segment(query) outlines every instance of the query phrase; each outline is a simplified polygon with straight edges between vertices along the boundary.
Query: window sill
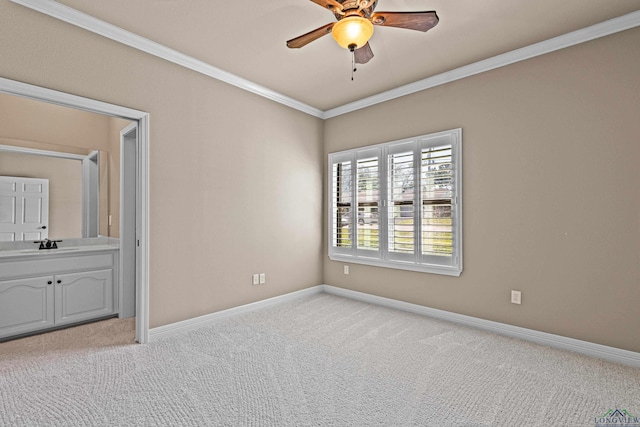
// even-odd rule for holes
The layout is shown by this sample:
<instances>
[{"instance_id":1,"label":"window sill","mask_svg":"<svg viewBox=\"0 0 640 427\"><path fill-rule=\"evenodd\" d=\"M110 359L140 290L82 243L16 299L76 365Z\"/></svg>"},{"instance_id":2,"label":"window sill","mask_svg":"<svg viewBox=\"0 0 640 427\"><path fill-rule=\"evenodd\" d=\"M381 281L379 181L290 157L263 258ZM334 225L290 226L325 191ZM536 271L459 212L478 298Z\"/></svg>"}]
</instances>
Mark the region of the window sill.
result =
<instances>
[{"instance_id":1,"label":"window sill","mask_svg":"<svg viewBox=\"0 0 640 427\"><path fill-rule=\"evenodd\" d=\"M422 264L416 264L407 262L382 260L379 259L365 258L339 254L330 254L329 256L330 260L335 261L356 264L360 264L378 267L396 269L426 273L459 277L462 272L462 268Z\"/></svg>"}]
</instances>

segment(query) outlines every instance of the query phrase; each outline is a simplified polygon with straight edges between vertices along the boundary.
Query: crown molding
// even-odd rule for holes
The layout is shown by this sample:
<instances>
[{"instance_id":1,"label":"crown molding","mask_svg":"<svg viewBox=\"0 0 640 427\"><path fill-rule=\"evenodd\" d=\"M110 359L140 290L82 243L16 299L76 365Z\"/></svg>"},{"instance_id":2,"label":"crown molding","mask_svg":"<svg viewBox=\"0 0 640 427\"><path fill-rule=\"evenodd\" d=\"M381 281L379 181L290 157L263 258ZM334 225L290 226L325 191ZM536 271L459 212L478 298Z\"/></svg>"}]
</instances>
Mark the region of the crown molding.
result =
<instances>
[{"instance_id":1,"label":"crown molding","mask_svg":"<svg viewBox=\"0 0 640 427\"><path fill-rule=\"evenodd\" d=\"M13 2L97 34L144 52L242 89L316 117L322 118L323 111L245 79L153 41L69 7L52 0L10 0Z\"/></svg>"},{"instance_id":2,"label":"crown molding","mask_svg":"<svg viewBox=\"0 0 640 427\"><path fill-rule=\"evenodd\" d=\"M139 50L258 95L307 114L323 119L331 118L458 80L528 59L636 27L640 25L640 10L616 18L575 31L449 71L325 111L316 108L177 51L52 0L10 0L13 2Z\"/></svg>"},{"instance_id":3,"label":"crown molding","mask_svg":"<svg viewBox=\"0 0 640 427\"><path fill-rule=\"evenodd\" d=\"M640 25L640 10L616 18L518 49L483 60L384 92L325 111L322 119L327 119L351 112L448 83L508 65L552 52L636 27Z\"/></svg>"}]
</instances>

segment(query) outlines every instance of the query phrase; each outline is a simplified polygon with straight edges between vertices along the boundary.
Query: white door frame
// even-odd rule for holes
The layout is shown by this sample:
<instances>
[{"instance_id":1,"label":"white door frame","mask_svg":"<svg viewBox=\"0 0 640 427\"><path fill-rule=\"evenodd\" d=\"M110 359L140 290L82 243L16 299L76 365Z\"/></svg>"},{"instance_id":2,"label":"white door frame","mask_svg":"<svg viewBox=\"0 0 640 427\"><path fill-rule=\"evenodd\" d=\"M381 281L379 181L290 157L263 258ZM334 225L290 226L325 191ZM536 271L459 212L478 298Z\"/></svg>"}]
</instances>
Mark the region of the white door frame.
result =
<instances>
[{"instance_id":1,"label":"white door frame","mask_svg":"<svg viewBox=\"0 0 640 427\"><path fill-rule=\"evenodd\" d=\"M0 92L86 111L137 121L138 127L138 157L137 162L139 179L136 187L138 211L136 216L140 218L140 227L137 232L139 241L139 251L140 257L136 260L140 274L139 281L136 285L136 340L141 343L147 343L149 330L149 315L148 311L149 295L149 157L149 114L145 112L65 93L0 77Z\"/></svg>"},{"instance_id":2,"label":"white door frame","mask_svg":"<svg viewBox=\"0 0 640 427\"><path fill-rule=\"evenodd\" d=\"M137 182L139 181L137 161L138 143L137 135L138 131L138 122L133 122L120 131L120 160L119 223L120 248L119 255L119 318L126 318L135 316L135 302L138 298L135 288L131 289L127 284L132 281L134 284L139 282L139 264L136 260L140 257L138 242L139 237L137 231L140 227L139 208L139 201L136 196Z\"/></svg>"}]
</instances>

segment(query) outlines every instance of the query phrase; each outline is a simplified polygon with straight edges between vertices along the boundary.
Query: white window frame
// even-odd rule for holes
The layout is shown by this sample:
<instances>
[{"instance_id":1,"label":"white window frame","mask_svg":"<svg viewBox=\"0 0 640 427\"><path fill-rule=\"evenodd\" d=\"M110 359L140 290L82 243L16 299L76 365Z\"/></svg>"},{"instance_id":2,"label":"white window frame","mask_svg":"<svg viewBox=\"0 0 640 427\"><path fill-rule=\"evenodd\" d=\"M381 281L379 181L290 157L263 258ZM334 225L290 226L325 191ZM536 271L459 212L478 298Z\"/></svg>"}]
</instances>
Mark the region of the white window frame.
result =
<instances>
[{"instance_id":1,"label":"white window frame","mask_svg":"<svg viewBox=\"0 0 640 427\"><path fill-rule=\"evenodd\" d=\"M328 255L331 260L343 262L453 276L459 276L462 271L462 128L425 135L328 154ZM421 215L423 207L420 188L421 176L420 164L422 149L445 144L451 146L451 156L453 167L453 187L451 215L452 221L452 255L441 259L451 261L447 263L432 262L434 258L421 253L422 224ZM408 151L413 151L414 169L414 214L413 218L414 230L414 254L401 254L389 251L388 203L388 160L390 155ZM370 158L373 154L378 155L379 191L378 222L378 251L358 250L357 245L358 208L357 159ZM351 207L352 211L350 229L351 247L334 247L334 232L336 228L336 213L332 198L334 194L333 181L333 164L346 161L351 162Z\"/></svg>"}]
</instances>

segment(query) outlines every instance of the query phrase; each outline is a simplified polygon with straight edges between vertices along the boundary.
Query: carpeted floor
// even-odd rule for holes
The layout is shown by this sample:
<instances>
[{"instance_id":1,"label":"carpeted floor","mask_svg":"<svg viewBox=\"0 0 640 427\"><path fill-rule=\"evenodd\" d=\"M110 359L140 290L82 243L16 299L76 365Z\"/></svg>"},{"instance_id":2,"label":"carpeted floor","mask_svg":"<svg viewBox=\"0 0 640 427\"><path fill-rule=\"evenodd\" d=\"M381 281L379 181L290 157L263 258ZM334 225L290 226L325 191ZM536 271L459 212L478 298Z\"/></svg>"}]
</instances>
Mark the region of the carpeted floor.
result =
<instances>
[{"instance_id":1,"label":"carpeted floor","mask_svg":"<svg viewBox=\"0 0 640 427\"><path fill-rule=\"evenodd\" d=\"M15 357L6 357L5 344L0 344L0 426L461 426L594 426L594 419L612 408L626 409L630 414L640 414L640 370L415 315L321 293L225 320L211 327L145 345L119 345L28 353Z\"/></svg>"},{"instance_id":2,"label":"carpeted floor","mask_svg":"<svg viewBox=\"0 0 640 427\"><path fill-rule=\"evenodd\" d=\"M135 343L135 318L121 319L113 318L105 320L81 325L55 331L12 340L0 343L0 363L5 362L9 359L15 359L30 356L39 356L66 351L115 346Z\"/></svg>"}]
</instances>

